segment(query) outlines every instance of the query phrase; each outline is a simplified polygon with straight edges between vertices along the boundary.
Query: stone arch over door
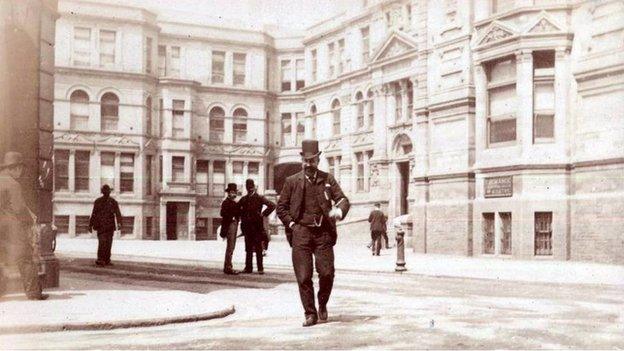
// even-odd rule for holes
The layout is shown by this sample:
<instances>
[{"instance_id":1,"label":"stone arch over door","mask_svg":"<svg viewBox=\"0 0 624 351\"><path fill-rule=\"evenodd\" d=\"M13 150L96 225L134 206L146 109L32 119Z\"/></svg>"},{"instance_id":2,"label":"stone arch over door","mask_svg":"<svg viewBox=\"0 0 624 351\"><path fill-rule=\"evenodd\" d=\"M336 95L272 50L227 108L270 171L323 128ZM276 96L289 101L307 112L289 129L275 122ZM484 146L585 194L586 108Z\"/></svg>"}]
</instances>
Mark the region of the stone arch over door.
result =
<instances>
[{"instance_id":1,"label":"stone arch over door","mask_svg":"<svg viewBox=\"0 0 624 351\"><path fill-rule=\"evenodd\" d=\"M390 193L389 210L389 214L390 218L409 213L409 203L410 191L409 187L411 175L411 166L413 163L413 145L412 138L406 133L401 132L396 134L391 145L391 162L389 166Z\"/></svg>"}]
</instances>

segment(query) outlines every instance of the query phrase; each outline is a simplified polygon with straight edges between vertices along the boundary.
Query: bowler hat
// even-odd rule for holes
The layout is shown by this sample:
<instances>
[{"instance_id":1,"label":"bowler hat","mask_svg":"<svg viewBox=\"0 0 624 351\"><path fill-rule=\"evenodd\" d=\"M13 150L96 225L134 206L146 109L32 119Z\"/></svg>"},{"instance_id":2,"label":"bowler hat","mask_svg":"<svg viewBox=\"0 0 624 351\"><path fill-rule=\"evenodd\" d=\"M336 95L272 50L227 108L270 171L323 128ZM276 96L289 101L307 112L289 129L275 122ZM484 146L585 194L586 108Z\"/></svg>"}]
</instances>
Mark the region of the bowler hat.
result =
<instances>
[{"instance_id":1,"label":"bowler hat","mask_svg":"<svg viewBox=\"0 0 624 351\"><path fill-rule=\"evenodd\" d=\"M23 165L23 157L21 153L13 151L9 151L4 155L4 159L2 164L0 164L0 169L8 168L12 166L21 165Z\"/></svg>"},{"instance_id":2,"label":"bowler hat","mask_svg":"<svg viewBox=\"0 0 624 351\"><path fill-rule=\"evenodd\" d=\"M302 152L300 152L300 155L307 159L315 157L320 155L322 151L319 151L319 147L318 142L317 140L303 140L302 143Z\"/></svg>"},{"instance_id":3,"label":"bowler hat","mask_svg":"<svg viewBox=\"0 0 624 351\"><path fill-rule=\"evenodd\" d=\"M112 190L112 189L108 184L104 184L101 188L101 192L103 193L106 192L110 193Z\"/></svg>"},{"instance_id":4,"label":"bowler hat","mask_svg":"<svg viewBox=\"0 0 624 351\"><path fill-rule=\"evenodd\" d=\"M224 190L229 193L230 191L234 191L237 192L237 184L233 183L228 183L227 188Z\"/></svg>"},{"instance_id":5,"label":"bowler hat","mask_svg":"<svg viewBox=\"0 0 624 351\"><path fill-rule=\"evenodd\" d=\"M247 179L245 184L246 188L247 189L254 188L255 186L254 180L252 179Z\"/></svg>"}]
</instances>

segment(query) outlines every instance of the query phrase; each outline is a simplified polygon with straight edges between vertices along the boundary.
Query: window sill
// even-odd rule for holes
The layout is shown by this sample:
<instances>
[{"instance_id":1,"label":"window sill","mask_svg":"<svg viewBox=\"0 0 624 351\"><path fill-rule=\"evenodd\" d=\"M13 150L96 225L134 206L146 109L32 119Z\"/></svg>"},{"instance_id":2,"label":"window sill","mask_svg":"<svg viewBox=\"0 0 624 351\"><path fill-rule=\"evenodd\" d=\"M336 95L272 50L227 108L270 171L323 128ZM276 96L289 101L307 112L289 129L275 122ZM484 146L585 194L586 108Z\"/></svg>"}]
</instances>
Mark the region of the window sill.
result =
<instances>
[{"instance_id":1,"label":"window sill","mask_svg":"<svg viewBox=\"0 0 624 351\"><path fill-rule=\"evenodd\" d=\"M515 141L510 141L506 142L499 142L487 145L486 149L498 149L503 148L512 147L517 145L517 142Z\"/></svg>"},{"instance_id":2,"label":"window sill","mask_svg":"<svg viewBox=\"0 0 624 351\"><path fill-rule=\"evenodd\" d=\"M533 144L536 145L554 144L555 143L555 139L553 138L539 138L534 140Z\"/></svg>"}]
</instances>

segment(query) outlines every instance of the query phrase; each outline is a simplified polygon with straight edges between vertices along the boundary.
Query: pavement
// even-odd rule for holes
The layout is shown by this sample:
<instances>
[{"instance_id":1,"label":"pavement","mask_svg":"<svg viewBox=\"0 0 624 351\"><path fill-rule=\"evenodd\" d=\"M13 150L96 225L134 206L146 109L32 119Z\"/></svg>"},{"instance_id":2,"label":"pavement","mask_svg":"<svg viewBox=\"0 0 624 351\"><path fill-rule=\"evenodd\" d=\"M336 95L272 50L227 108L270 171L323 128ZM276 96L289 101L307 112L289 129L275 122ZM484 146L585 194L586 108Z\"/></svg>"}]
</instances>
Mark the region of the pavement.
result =
<instances>
[{"instance_id":1,"label":"pavement","mask_svg":"<svg viewBox=\"0 0 624 351\"><path fill-rule=\"evenodd\" d=\"M486 279L508 281L568 284L588 284L624 286L624 266L574 261L559 261L546 259L522 260L497 257L472 257L415 253L406 249L405 256L407 272L400 273L429 276ZM115 240L112 249L112 260L174 264L200 266L212 268L222 268L226 245L224 241L156 241L134 240ZM389 273L395 271L396 263L396 248L381 251L381 256L372 256L365 243L359 244L351 242L341 243L339 239L335 249L335 266L337 270ZM97 239L85 238L71 238L62 236L57 239L56 254L63 257L94 257L97 250ZM274 240L270 242L268 254L264 259L265 270L275 269L292 270L291 250L286 240ZM240 270L244 268L245 253L243 240L239 239L233 257L234 268Z\"/></svg>"},{"instance_id":2,"label":"pavement","mask_svg":"<svg viewBox=\"0 0 624 351\"><path fill-rule=\"evenodd\" d=\"M234 313L234 306L225 304L204 294L173 290L164 290L93 280L78 279L73 277L67 277L62 274L59 288L46 289L45 293L50 297L44 301L27 300L23 293L8 294L0 297L0 334L16 334L79 330L94 330L152 326L206 320L224 317Z\"/></svg>"}]
</instances>

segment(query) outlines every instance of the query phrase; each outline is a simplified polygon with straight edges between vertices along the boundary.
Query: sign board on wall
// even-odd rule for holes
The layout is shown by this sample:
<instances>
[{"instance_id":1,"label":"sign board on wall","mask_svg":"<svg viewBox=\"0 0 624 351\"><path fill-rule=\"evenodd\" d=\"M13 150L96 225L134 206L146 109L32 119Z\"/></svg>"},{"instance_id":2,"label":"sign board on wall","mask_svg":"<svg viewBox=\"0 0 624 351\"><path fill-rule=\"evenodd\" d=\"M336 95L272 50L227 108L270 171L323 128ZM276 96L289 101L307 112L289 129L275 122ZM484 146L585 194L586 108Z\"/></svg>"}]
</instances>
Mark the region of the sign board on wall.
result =
<instances>
[{"instance_id":1,"label":"sign board on wall","mask_svg":"<svg viewBox=\"0 0 624 351\"><path fill-rule=\"evenodd\" d=\"M484 179L484 198L505 197L511 197L513 194L513 176L503 176L501 177L492 177Z\"/></svg>"}]
</instances>

